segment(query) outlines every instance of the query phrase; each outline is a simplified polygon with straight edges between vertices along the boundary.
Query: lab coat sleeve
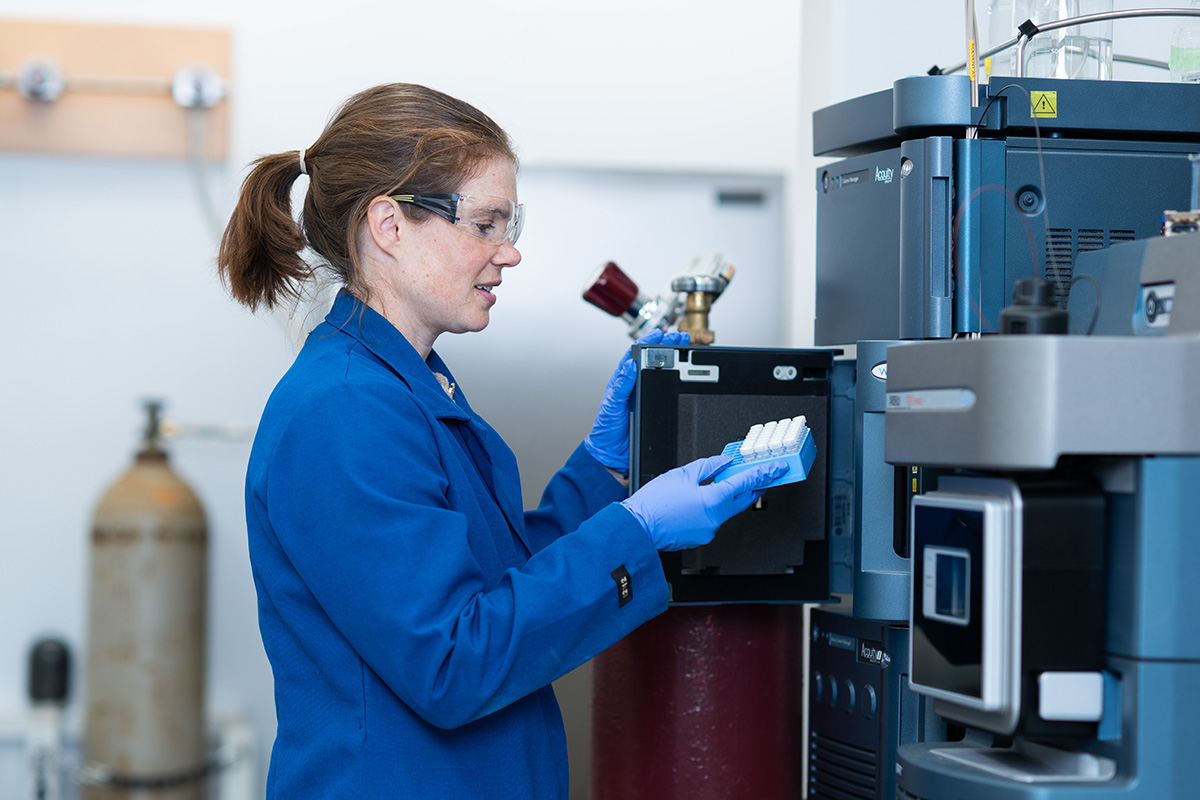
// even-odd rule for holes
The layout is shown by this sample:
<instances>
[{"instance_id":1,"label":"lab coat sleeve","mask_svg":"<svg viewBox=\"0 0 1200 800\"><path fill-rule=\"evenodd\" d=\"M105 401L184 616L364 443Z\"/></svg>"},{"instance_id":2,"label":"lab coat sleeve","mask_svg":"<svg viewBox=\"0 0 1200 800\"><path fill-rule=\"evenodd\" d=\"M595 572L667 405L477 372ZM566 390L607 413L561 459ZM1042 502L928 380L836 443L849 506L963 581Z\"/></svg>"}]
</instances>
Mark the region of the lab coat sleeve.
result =
<instances>
[{"instance_id":1,"label":"lab coat sleeve","mask_svg":"<svg viewBox=\"0 0 1200 800\"><path fill-rule=\"evenodd\" d=\"M535 553L561 536L574 530L588 518L607 505L625 499L629 491L580 444L574 451L564 466L553 476L543 493L538 508L525 514L526 538Z\"/></svg>"},{"instance_id":2,"label":"lab coat sleeve","mask_svg":"<svg viewBox=\"0 0 1200 800\"><path fill-rule=\"evenodd\" d=\"M322 613L312 625L330 625L403 702L435 726L447 728L464 725L539 689L594 656L667 607L667 589L656 550L636 519L620 504L610 503L537 552L523 565L488 579L477 558L482 520L453 507L444 449L447 439L435 436L435 421L405 392L353 392L341 387L310 398L287 425L270 459L263 504L287 570L293 570ZM618 573L623 569L632 578L632 598L619 596ZM272 598L279 607L308 597Z\"/></svg>"}]
</instances>

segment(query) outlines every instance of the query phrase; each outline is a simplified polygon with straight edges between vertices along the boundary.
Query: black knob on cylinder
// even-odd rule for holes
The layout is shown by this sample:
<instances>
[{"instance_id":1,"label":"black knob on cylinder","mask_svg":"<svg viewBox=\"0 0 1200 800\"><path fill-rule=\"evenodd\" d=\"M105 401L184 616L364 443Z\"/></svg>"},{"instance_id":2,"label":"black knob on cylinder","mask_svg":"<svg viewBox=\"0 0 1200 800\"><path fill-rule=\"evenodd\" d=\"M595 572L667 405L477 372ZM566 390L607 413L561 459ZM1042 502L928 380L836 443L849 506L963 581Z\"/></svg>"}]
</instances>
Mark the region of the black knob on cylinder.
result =
<instances>
[{"instance_id":1,"label":"black knob on cylinder","mask_svg":"<svg viewBox=\"0 0 1200 800\"><path fill-rule=\"evenodd\" d=\"M30 699L34 702L65 702L68 694L70 663L70 653L65 643L57 639L44 639L37 642L32 649L30 657L29 684Z\"/></svg>"}]
</instances>

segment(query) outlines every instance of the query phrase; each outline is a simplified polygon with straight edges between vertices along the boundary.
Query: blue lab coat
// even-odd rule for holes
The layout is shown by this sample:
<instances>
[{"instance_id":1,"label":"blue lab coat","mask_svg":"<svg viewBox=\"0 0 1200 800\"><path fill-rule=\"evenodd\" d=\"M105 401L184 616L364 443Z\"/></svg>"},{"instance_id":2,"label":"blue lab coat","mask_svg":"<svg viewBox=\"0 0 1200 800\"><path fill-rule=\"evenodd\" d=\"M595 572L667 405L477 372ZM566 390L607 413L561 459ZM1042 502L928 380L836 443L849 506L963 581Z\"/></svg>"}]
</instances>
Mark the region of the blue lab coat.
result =
<instances>
[{"instance_id":1,"label":"blue lab coat","mask_svg":"<svg viewBox=\"0 0 1200 800\"><path fill-rule=\"evenodd\" d=\"M499 435L471 410L460 388L449 398L432 371L454 378L435 352L424 362L402 335L382 317L343 292L270 396L250 456L246 493L249 548L258 595L261 636L274 673L278 726L267 783L270 798L566 798L569 783L563 721L549 684L667 608L667 587L657 553L643 527L618 502L627 492L581 445L549 483L538 510L524 513L516 460Z\"/></svg>"}]
</instances>

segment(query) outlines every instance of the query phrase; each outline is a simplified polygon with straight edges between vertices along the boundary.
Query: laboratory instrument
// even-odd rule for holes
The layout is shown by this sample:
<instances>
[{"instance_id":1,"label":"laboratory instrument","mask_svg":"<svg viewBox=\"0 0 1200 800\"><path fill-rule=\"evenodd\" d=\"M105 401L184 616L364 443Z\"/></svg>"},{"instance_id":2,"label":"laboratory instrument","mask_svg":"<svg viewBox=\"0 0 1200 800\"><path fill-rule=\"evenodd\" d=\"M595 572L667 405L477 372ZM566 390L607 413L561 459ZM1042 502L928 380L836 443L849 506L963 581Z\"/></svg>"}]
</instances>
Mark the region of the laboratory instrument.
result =
<instances>
[{"instance_id":1,"label":"laboratory instrument","mask_svg":"<svg viewBox=\"0 0 1200 800\"><path fill-rule=\"evenodd\" d=\"M850 451L854 467L852 590L836 594L843 602L813 614L828 635L809 641L814 670L822 672L821 692L810 674L809 797L935 798L992 797L977 791L978 774L943 790L934 778L915 793L897 769L896 754L975 746L981 737L1000 737L968 713L934 714L948 702L904 680L889 697L906 715L897 723L860 713L866 684L878 695L887 671L847 655L872 650L888 631L902 639L924 606L909 608L927 575L944 577L943 590L965 590L968 559L956 560L954 547L916 539L911 511L960 478L964 463L926 457L924 451L976 442L996 458L1014 444L1011 426L1000 428L970 415L979 398L950 377L917 398L935 423L897 449L893 404L905 402L891 384L899 355L942 339L947 349L995 340L1084 339L1064 336L988 336L1001 330L1063 330L1163 337L1186 276L1137 278L1127 265L1178 263L1189 212L1164 215L1164 209L1195 208L1194 154L1200 150L1200 97L1186 85L993 77L972 102L970 80L964 76L934 75L900 79L892 89L848 101L814 113L814 154L841 158L817 170L817 345L855 345L852 445L833 437L828 452ZM1057 696L1096 690L1095 665L1095 636L1047 680ZM939 636L960 631L963 596L932 607L928 627ZM1040 669L1036 630L1029 639L1014 638L1005 663ZM988 475L1016 486L998 497L1035 496L1045 488L1025 475ZM1160 408L1117 404L1112 427L1120 429L1127 413L1154 418ZM1065 606L1057 626L1096 632L1095 618L1070 617ZM1101 723L1059 719L1056 736L1074 736ZM1032 428L1025 444L1055 438L1054 423ZM982 722L1014 712L992 696ZM1014 728L1030 741L1048 735L1027 719ZM1108 387L1126 377L1096 363ZM839 683L838 704L831 706L830 671ZM847 679L855 686L856 704L848 705ZM1006 378L1018 382L1020 358ZM1106 345L1120 363L1119 344ZM1095 397L1113 398L1094 384ZM1025 662L1012 660L1024 644ZM1085 484L1096 477L1069 476ZM1020 287L1021 304L1010 304ZM1096 401L1071 393L1081 403Z\"/></svg>"},{"instance_id":2,"label":"laboratory instrument","mask_svg":"<svg viewBox=\"0 0 1200 800\"><path fill-rule=\"evenodd\" d=\"M917 340L996 332L1000 310L1008 304L1017 280L1039 276L1055 283L1058 302L1065 300L1076 256L1116 244L1159 235L1164 209L1190 208L1190 155L1200 150L1200 89L1191 84L1010 78L980 86L979 106L970 105L970 80L958 74L901 78L891 88L822 109L814 114L814 154L844 157L817 170L816 315L815 340L818 345L845 345L861 340Z\"/></svg>"},{"instance_id":3,"label":"laboratory instrument","mask_svg":"<svg viewBox=\"0 0 1200 800\"><path fill-rule=\"evenodd\" d=\"M726 443L741 439L750 426L760 421L804 415L816 453L824 452L830 436L833 351L825 350L634 345L633 356L639 367L633 398L630 481L633 491L669 469L724 450ZM770 489L761 503L724 523L712 543L690 550L661 554L673 603L790 602L828 600L830 574L828 472L824 458L815 458L804 481Z\"/></svg>"},{"instance_id":4,"label":"laboratory instrument","mask_svg":"<svg viewBox=\"0 0 1200 800\"><path fill-rule=\"evenodd\" d=\"M814 800L822 798L895 798L895 754L900 742L943 742L946 738L946 723L931 712L933 701L912 692L907 679L909 636L908 624L854 616L844 604L814 607L810 619L808 691L809 715L808 766L808 797Z\"/></svg>"},{"instance_id":5,"label":"laboratory instrument","mask_svg":"<svg viewBox=\"0 0 1200 800\"><path fill-rule=\"evenodd\" d=\"M984 800L1054 800L1059 797L1133 800L1187 796L1200 780L1200 733L1188 722L1200 713L1198 590L1188 571L1200 560L1200 546L1192 532L1200 504L1189 487L1200 475L1200 433L1189 400L1200 387L1200 312L1194 266L1200 259L1200 236L1193 234L1142 240L1080 257L1077 266L1100 306L1094 335L1011 335L960 341L915 343L889 352L886 458L941 467L937 489L912 500L913 554L911 672L913 689L934 702L935 712L969 731L960 743L906 743L898 749L898 784L902 797L937 800L967 796ZM1173 300L1151 324L1148 291Z\"/></svg>"}]
</instances>

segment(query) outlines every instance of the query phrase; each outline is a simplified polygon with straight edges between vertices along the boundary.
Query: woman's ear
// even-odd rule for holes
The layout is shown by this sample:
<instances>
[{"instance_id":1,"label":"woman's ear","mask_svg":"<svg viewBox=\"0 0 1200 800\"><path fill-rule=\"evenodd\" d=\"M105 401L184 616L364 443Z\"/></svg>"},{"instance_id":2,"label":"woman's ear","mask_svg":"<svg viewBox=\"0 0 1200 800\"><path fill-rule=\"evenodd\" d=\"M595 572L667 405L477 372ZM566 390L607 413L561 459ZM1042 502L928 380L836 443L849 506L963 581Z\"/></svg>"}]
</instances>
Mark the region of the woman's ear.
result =
<instances>
[{"instance_id":1,"label":"woman's ear","mask_svg":"<svg viewBox=\"0 0 1200 800\"><path fill-rule=\"evenodd\" d=\"M396 200L382 195L373 199L368 207L365 222L371 239L377 247L386 252L393 253L400 241L406 221Z\"/></svg>"}]
</instances>

